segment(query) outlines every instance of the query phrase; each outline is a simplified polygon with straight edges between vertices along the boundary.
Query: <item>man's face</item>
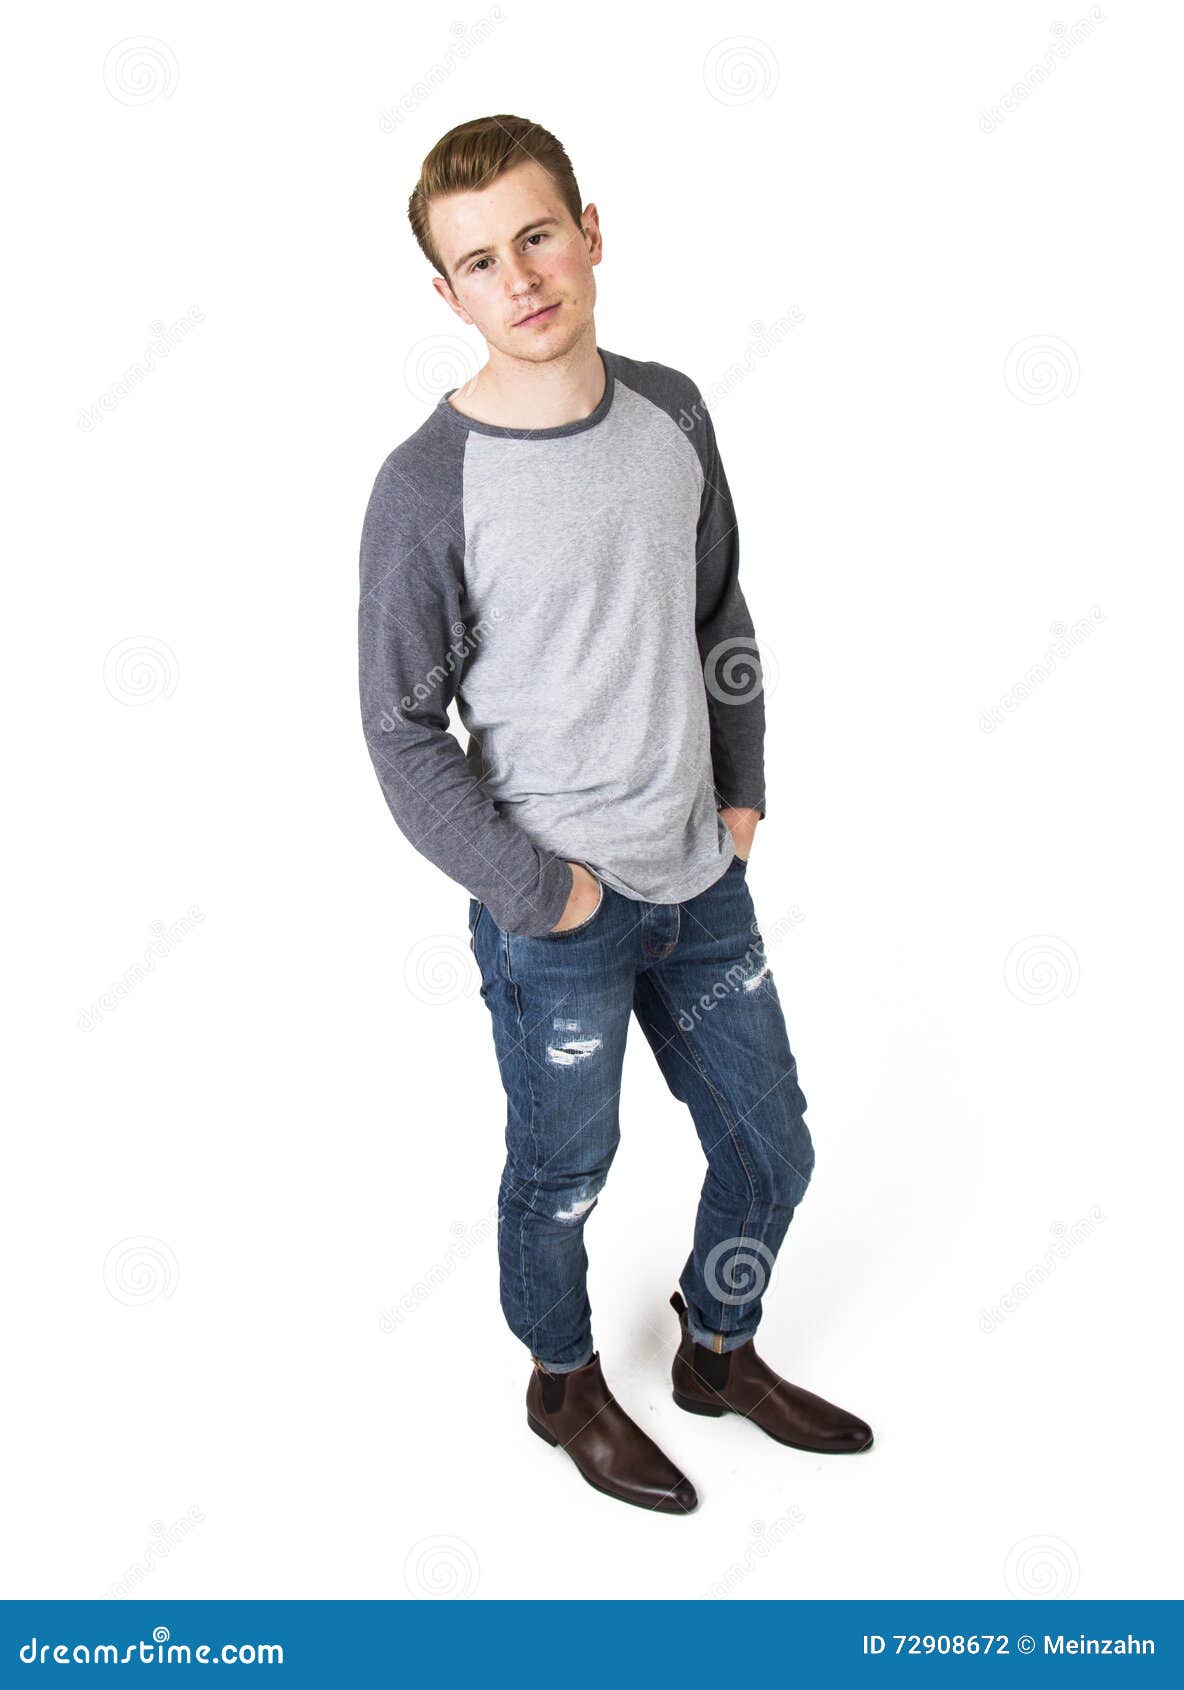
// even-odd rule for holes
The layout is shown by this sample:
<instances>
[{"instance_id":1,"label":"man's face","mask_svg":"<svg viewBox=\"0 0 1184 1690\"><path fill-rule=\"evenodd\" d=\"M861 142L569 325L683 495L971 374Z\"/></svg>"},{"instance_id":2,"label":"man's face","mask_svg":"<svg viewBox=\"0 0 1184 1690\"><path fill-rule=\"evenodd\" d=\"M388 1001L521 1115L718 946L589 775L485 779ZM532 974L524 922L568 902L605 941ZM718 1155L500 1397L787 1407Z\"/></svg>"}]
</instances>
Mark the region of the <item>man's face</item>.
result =
<instances>
[{"instance_id":1,"label":"man's face","mask_svg":"<svg viewBox=\"0 0 1184 1690\"><path fill-rule=\"evenodd\" d=\"M593 266L601 260L601 243L596 208L590 204L583 213L583 229L575 227L550 175L532 160L513 167L480 190L448 195L432 202L429 214L431 231L452 285L434 277L434 287L465 322L474 324L489 345L512 357L540 363L564 354L591 325L596 296Z\"/></svg>"}]
</instances>

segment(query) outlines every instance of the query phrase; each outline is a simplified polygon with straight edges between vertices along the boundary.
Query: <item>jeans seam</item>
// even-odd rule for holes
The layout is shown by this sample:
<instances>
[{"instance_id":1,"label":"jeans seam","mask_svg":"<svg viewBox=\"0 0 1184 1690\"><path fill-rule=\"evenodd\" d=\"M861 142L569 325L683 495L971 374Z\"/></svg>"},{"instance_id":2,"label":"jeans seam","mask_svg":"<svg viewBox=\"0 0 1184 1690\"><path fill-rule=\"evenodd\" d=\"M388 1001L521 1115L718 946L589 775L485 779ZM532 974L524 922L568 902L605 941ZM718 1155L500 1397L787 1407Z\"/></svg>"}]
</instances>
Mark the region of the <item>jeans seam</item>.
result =
<instances>
[{"instance_id":1,"label":"jeans seam","mask_svg":"<svg viewBox=\"0 0 1184 1690\"><path fill-rule=\"evenodd\" d=\"M686 1048L687 1054L714 1099L724 1120L730 1141L749 1186L749 1203L738 1236L742 1240L747 1234L746 1230L757 1202L757 1192L751 1171L747 1163L731 1117L723 1099L679 1025L661 981L656 974L651 974L651 982L670 1018L680 1039ZM731 1335L726 1328L726 1308L721 1299L715 1299L721 1302L723 1312L720 1334L725 1337Z\"/></svg>"}]
</instances>

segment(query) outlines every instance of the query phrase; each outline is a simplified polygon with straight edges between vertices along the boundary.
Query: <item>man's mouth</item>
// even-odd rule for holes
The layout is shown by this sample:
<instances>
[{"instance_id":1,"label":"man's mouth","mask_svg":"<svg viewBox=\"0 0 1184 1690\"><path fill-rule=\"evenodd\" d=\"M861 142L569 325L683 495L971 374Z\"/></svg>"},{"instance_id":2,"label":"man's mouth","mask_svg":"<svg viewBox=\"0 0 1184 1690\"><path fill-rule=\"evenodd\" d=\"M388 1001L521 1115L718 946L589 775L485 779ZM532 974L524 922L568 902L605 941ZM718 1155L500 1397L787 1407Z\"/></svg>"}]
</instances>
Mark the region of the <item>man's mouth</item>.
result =
<instances>
[{"instance_id":1,"label":"man's mouth","mask_svg":"<svg viewBox=\"0 0 1184 1690\"><path fill-rule=\"evenodd\" d=\"M558 307L559 301L551 305L543 308L520 320L514 326L516 327L543 321L549 318Z\"/></svg>"}]
</instances>

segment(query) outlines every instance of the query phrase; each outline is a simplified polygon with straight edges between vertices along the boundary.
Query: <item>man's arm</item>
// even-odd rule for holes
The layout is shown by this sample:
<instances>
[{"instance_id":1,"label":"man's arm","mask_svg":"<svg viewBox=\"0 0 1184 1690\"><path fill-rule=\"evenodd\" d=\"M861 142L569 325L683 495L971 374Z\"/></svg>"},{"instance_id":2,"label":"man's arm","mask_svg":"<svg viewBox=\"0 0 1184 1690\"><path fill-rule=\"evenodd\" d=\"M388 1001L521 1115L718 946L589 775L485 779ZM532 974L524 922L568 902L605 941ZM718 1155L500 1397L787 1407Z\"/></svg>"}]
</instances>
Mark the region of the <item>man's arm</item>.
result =
<instances>
[{"instance_id":1,"label":"man's arm","mask_svg":"<svg viewBox=\"0 0 1184 1690\"><path fill-rule=\"evenodd\" d=\"M762 818L766 814L763 753L765 725L763 683L753 625L739 582L739 542L736 517L711 420L700 396L695 392L693 436L704 474L697 542L697 593L696 628L708 703L713 774L718 803L722 808L752 809Z\"/></svg>"},{"instance_id":2,"label":"man's arm","mask_svg":"<svg viewBox=\"0 0 1184 1690\"><path fill-rule=\"evenodd\" d=\"M463 533L458 500L408 475L395 452L380 468L366 511L360 549L359 676L364 735L385 799L400 830L417 850L486 905L498 927L527 936L544 936L563 917L574 879L569 863L539 850L522 830L498 811L448 726L448 708L480 631L467 628L463 606Z\"/></svg>"}]
</instances>

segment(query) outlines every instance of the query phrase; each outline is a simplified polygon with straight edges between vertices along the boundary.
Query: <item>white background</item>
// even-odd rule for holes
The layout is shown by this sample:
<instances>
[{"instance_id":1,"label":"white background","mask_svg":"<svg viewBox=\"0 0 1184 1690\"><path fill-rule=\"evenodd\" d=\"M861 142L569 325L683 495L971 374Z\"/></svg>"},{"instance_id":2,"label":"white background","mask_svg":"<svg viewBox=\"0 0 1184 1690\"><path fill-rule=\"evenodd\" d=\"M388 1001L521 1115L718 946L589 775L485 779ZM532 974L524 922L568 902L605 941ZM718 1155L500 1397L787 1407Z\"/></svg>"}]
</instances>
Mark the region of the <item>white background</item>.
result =
<instances>
[{"instance_id":1,"label":"white background","mask_svg":"<svg viewBox=\"0 0 1184 1690\"><path fill-rule=\"evenodd\" d=\"M1033 5L598 6L578 15L505 3L500 10L74 4L9 21L4 85L9 235L7 689L10 1104L3 1229L7 1597L495 1597L1170 1597L1179 1435L1180 974L1178 783L1181 21L1171 6L1115 5L991 131L981 121L1086 12ZM689 1246L702 1152L635 1026L626 1059L620 1155L587 1233L596 1341L617 1396L699 1487L694 1517L653 1516L603 1498L525 1426L528 1357L500 1314L493 1223L505 1106L466 928L467 894L408 846L387 811L361 735L356 668L357 545L378 464L485 355L436 295L404 213L423 155L457 121L500 111L556 130L604 229L596 328L601 346L684 369L707 393L741 523L742 579L768 669L768 800L749 873L807 1097L818 1169L778 1261L758 1348L782 1374L869 1419L875 1449L846 1461L784 1449L747 1424L685 1416L668 1392L677 1322L667 1303ZM151 944L156 923L178 938L127 996L80 1025ZM124 398L101 400L193 306L192 327ZM1062 628L1068 651L1023 691Z\"/></svg>"}]
</instances>

